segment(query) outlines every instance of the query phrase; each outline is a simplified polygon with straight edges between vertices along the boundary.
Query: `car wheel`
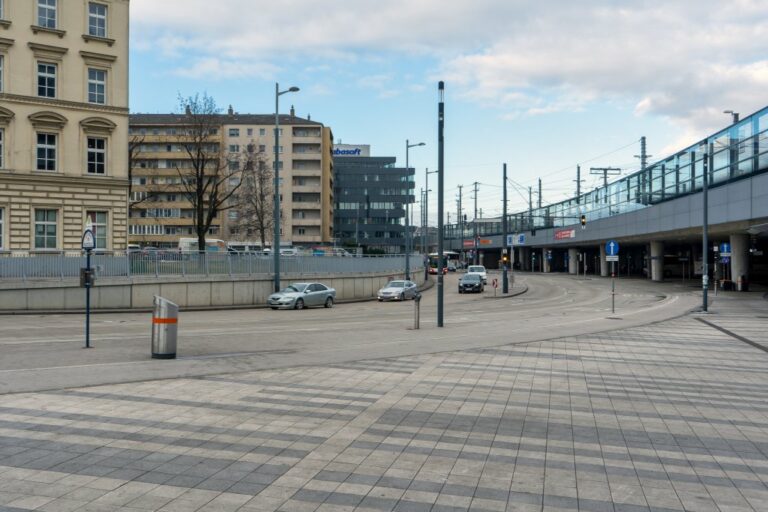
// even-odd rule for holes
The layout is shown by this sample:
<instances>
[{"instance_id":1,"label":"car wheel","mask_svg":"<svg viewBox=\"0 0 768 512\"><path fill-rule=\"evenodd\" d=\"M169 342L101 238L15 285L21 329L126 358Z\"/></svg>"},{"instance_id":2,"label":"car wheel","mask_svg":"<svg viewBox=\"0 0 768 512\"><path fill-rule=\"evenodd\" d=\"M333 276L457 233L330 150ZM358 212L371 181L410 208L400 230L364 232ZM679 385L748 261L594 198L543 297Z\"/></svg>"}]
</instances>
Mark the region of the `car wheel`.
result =
<instances>
[{"instance_id":1,"label":"car wheel","mask_svg":"<svg viewBox=\"0 0 768 512\"><path fill-rule=\"evenodd\" d=\"M332 297L328 297L325 302L325 308L332 308L334 303L333 299Z\"/></svg>"},{"instance_id":2,"label":"car wheel","mask_svg":"<svg viewBox=\"0 0 768 512\"><path fill-rule=\"evenodd\" d=\"M276 310L279 308L277 307L271 307L272 310Z\"/></svg>"},{"instance_id":3,"label":"car wheel","mask_svg":"<svg viewBox=\"0 0 768 512\"><path fill-rule=\"evenodd\" d=\"M294 308L298 310L304 309L305 305L303 299L298 299L296 300Z\"/></svg>"},{"instance_id":4,"label":"car wheel","mask_svg":"<svg viewBox=\"0 0 768 512\"><path fill-rule=\"evenodd\" d=\"M401 292L399 299L400 301L404 301L405 299L405 294Z\"/></svg>"}]
</instances>

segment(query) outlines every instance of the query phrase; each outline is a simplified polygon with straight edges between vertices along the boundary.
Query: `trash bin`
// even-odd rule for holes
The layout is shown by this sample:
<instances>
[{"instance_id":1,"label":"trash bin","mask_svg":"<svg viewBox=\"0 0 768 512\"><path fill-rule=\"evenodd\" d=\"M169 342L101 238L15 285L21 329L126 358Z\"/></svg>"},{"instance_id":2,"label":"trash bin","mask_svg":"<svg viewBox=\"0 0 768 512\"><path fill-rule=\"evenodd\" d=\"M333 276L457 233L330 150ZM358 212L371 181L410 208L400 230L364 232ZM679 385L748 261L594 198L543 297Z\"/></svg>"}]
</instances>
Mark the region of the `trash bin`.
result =
<instances>
[{"instance_id":1,"label":"trash bin","mask_svg":"<svg viewBox=\"0 0 768 512\"><path fill-rule=\"evenodd\" d=\"M152 319L152 333L151 344L152 358L159 359L172 359L176 358L177 338L178 314L178 305L162 297L154 296L154 309Z\"/></svg>"},{"instance_id":2,"label":"trash bin","mask_svg":"<svg viewBox=\"0 0 768 512\"><path fill-rule=\"evenodd\" d=\"M746 275L740 275L737 281L737 290L741 292L745 292L749 291L749 285L748 280Z\"/></svg>"}]
</instances>

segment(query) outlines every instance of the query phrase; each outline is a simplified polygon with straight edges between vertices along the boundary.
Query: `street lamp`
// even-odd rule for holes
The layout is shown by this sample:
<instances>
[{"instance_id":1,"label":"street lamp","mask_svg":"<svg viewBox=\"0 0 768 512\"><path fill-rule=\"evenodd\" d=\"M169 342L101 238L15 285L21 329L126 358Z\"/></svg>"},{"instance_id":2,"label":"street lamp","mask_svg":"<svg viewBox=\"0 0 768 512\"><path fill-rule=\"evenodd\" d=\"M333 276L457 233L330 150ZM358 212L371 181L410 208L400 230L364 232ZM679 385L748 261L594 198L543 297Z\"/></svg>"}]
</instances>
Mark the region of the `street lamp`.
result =
<instances>
[{"instance_id":1,"label":"street lamp","mask_svg":"<svg viewBox=\"0 0 768 512\"><path fill-rule=\"evenodd\" d=\"M725 114L730 114L732 117L733 124L735 124L739 122L739 113L736 112L732 110L726 110L722 112Z\"/></svg>"},{"instance_id":2,"label":"street lamp","mask_svg":"<svg viewBox=\"0 0 768 512\"><path fill-rule=\"evenodd\" d=\"M279 120L279 97L284 94L294 92L298 92L299 88L294 86L284 91L279 91L279 84L276 82L275 91L275 142L274 151L275 155L274 162L274 210L273 214L274 230L273 243L274 273L274 292L280 292L280 232L281 218L280 214L279 165L280 161L279 158L279 137L280 133Z\"/></svg>"},{"instance_id":3,"label":"street lamp","mask_svg":"<svg viewBox=\"0 0 768 512\"><path fill-rule=\"evenodd\" d=\"M406 191L405 226L405 251L406 255L405 270L405 276L406 280L410 280L410 250L409 246L410 232L409 212L410 194L410 180L405 181L408 185ZM425 146L426 144L422 142L410 145L409 140L406 140L406 173L408 173L410 168L409 165L409 150L413 147ZM407 174L405 178L409 178Z\"/></svg>"}]
</instances>

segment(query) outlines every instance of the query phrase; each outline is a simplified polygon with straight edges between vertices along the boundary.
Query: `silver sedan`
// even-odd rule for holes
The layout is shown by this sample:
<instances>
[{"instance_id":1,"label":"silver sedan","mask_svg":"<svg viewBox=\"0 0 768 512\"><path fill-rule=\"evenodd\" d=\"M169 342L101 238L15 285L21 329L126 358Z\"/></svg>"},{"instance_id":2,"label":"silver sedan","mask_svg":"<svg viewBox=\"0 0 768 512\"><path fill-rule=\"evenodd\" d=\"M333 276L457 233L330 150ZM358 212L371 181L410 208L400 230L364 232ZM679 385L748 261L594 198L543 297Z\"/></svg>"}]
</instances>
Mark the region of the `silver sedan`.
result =
<instances>
[{"instance_id":1,"label":"silver sedan","mask_svg":"<svg viewBox=\"0 0 768 512\"><path fill-rule=\"evenodd\" d=\"M408 280L395 280L389 282L387 285L378 291L377 295L378 301L391 300L399 300L414 299L418 292L417 284Z\"/></svg>"},{"instance_id":2,"label":"silver sedan","mask_svg":"<svg viewBox=\"0 0 768 512\"><path fill-rule=\"evenodd\" d=\"M269 296L267 303L272 309L302 309L313 306L323 306L327 308L333 307L336 294L336 290L320 283L295 283L282 290Z\"/></svg>"}]
</instances>

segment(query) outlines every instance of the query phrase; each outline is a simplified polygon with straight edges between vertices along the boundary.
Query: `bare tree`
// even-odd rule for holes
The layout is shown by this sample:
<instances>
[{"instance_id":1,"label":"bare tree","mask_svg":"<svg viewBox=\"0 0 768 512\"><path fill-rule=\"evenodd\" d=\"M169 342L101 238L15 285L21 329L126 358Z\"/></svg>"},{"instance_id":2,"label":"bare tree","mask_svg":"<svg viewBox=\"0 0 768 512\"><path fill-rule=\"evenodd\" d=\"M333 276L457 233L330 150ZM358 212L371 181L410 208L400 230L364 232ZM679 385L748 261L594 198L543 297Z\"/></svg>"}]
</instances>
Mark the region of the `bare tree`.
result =
<instances>
[{"instance_id":1,"label":"bare tree","mask_svg":"<svg viewBox=\"0 0 768 512\"><path fill-rule=\"evenodd\" d=\"M205 94L179 99L184 115L184 128L177 136L177 142L184 150L188 159L184 165L176 164L176 169L180 178L182 193L191 204L193 212L193 225L198 241L198 251L206 251L205 238L219 213L233 207L234 203L230 200L236 193L240 186L240 165L232 165L232 160L221 146L221 140L218 136L221 125L218 108L213 98Z\"/></svg>"},{"instance_id":2,"label":"bare tree","mask_svg":"<svg viewBox=\"0 0 768 512\"><path fill-rule=\"evenodd\" d=\"M252 141L246 148L242 155L243 168L240 187L233 199L238 217L234 227L239 234L259 233L262 250L265 246L267 235L274 229L274 214L273 210L274 202L273 173L262 154L254 151L255 145Z\"/></svg>"}]
</instances>

